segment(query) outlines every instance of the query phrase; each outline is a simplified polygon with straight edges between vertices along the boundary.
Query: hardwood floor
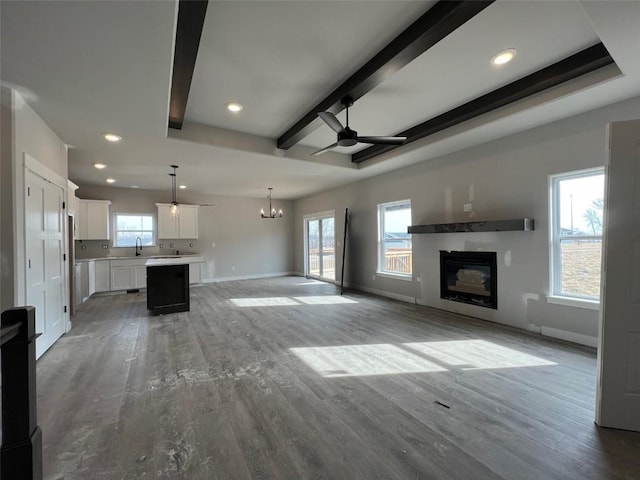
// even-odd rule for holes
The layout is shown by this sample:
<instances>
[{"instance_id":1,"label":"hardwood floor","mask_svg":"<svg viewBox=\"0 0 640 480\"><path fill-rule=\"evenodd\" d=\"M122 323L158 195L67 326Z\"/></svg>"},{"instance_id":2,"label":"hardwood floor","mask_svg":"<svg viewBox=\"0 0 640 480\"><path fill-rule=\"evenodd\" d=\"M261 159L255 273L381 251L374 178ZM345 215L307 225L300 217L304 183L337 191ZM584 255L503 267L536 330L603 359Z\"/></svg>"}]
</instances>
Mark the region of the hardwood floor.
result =
<instances>
[{"instance_id":1,"label":"hardwood floor","mask_svg":"<svg viewBox=\"0 0 640 480\"><path fill-rule=\"evenodd\" d=\"M421 307L354 292L340 296L337 287L295 276L197 286L191 288L191 311L155 317L147 315L145 294L96 297L83 304L73 318L74 327L38 363L38 419L43 431L45 479L346 479L640 479L640 434L598 428L593 425L596 359L592 351L506 328Z\"/></svg>"}]
</instances>

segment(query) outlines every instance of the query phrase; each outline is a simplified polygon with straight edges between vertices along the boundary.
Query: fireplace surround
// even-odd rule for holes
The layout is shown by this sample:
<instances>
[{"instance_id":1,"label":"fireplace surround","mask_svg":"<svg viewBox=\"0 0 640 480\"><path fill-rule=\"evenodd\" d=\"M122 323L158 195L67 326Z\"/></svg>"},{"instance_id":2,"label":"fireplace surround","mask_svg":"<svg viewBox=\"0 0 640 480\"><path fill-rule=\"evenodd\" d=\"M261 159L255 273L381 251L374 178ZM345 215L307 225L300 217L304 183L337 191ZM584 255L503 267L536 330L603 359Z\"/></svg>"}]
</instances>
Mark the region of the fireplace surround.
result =
<instances>
[{"instance_id":1,"label":"fireplace surround","mask_svg":"<svg viewBox=\"0 0 640 480\"><path fill-rule=\"evenodd\" d=\"M440 251L440 262L441 298L452 301L460 302L488 308L497 309L497 257L496 252L458 251Z\"/></svg>"}]
</instances>

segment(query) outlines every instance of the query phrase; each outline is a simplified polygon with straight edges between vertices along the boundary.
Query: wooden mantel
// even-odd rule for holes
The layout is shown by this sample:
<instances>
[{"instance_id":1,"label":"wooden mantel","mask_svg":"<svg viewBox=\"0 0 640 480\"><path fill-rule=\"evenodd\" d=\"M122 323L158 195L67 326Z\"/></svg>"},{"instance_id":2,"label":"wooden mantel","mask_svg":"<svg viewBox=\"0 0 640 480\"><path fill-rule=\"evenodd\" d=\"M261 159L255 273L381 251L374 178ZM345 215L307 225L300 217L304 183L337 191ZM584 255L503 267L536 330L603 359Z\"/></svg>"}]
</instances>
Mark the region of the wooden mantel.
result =
<instances>
[{"instance_id":1,"label":"wooden mantel","mask_svg":"<svg viewBox=\"0 0 640 480\"><path fill-rule=\"evenodd\" d=\"M408 226L408 233L413 234L452 233L487 232L504 231L534 231L534 220L530 218L522 218L520 219L478 221L470 222L435 224Z\"/></svg>"}]
</instances>

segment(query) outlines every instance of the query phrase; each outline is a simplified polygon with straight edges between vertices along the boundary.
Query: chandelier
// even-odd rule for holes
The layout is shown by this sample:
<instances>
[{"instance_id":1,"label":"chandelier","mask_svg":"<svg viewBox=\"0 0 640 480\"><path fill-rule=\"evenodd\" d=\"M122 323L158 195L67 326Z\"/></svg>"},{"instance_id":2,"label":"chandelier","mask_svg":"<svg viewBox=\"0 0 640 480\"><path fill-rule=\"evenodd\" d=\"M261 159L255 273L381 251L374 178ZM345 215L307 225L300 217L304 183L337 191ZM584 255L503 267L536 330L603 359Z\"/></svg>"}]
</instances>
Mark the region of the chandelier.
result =
<instances>
[{"instance_id":1,"label":"chandelier","mask_svg":"<svg viewBox=\"0 0 640 480\"><path fill-rule=\"evenodd\" d=\"M273 188L272 187L268 187L269 193L268 192L269 204L269 214L265 214L265 213L264 209L261 209L261 217L264 218L271 218L269 219L279 218L283 217L283 213L282 209L278 209L280 210L276 212L276 209L272 207L272 192Z\"/></svg>"},{"instance_id":2,"label":"chandelier","mask_svg":"<svg viewBox=\"0 0 640 480\"><path fill-rule=\"evenodd\" d=\"M177 201L177 176L176 171L179 167L176 165L171 165L171 168L173 168L173 173L168 174L171 178L172 198L170 209L169 211L171 216L175 218L179 215L179 205Z\"/></svg>"}]
</instances>

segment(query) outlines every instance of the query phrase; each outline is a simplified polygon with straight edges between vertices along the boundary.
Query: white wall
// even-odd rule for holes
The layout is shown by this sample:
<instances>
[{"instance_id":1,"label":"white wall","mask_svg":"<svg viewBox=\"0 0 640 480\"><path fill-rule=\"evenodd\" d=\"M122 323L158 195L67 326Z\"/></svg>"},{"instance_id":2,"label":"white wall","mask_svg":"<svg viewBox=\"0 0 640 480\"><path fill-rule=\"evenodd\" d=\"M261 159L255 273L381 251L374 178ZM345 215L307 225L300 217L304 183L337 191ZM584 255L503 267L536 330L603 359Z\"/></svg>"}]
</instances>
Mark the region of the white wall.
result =
<instances>
[{"instance_id":1,"label":"white wall","mask_svg":"<svg viewBox=\"0 0 640 480\"><path fill-rule=\"evenodd\" d=\"M0 86L0 223L1 227L0 232L0 311L15 306L14 289L15 280L14 261L15 250L14 245L14 214L13 209L14 203L13 166L13 130L12 95L10 89Z\"/></svg>"},{"instance_id":2,"label":"white wall","mask_svg":"<svg viewBox=\"0 0 640 480\"><path fill-rule=\"evenodd\" d=\"M199 207L199 238L195 240L159 240L165 247L144 247L144 255L175 253L175 250L200 253L207 263L203 270L203 281L218 281L223 279L256 277L290 273L293 269L292 202L276 200L273 206L284 209L285 217L273 220L260 218L260 209L269 206L264 199L202 195L180 190L179 201L186 204L214 204L214 207ZM79 198L108 200L112 201L110 212L112 219L115 212L158 214L155 203L168 203L170 199L169 185L166 191L159 191L93 186L80 186L76 193ZM112 241L76 241L76 258L93 258L105 256L126 256L135 254L134 248L112 248ZM103 244L110 245L108 250L101 249Z\"/></svg>"},{"instance_id":3,"label":"white wall","mask_svg":"<svg viewBox=\"0 0 640 480\"><path fill-rule=\"evenodd\" d=\"M302 226L302 216L313 212L334 209L338 212L336 237L342 239L345 207L349 208L351 216L347 253L345 281L360 288L438 308L523 328L533 325L570 333L574 340L593 344L598 328L598 311L550 304L546 300L549 284L548 175L603 165L606 151L605 128L608 121L640 118L640 97L630 101L601 109L432 160L341 188L302 199L295 203L295 267L299 272L304 268ZM532 217L536 223L535 232L524 232L433 234L414 235L414 282L408 282L375 276L377 253L377 204L407 198L412 200L412 223L423 224ZM471 250L496 251L498 258L498 311L439 299L439 250ZM473 211L465 214L462 206L472 202Z\"/></svg>"},{"instance_id":4,"label":"white wall","mask_svg":"<svg viewBox=\"0 0 640 480\"><path fill-rule=\"evenodd\" d=\"M10 211L2 216L2 229L6 225L11 227L13 236L11 245L2 243L2 251L3 261L11 262L14 271L11 279L13 290L13 305L24 305L26 301L25 280L24 197L24 164L25 154L36 160L49 171L66 181L68 175L67 162L67 148L61 140L21 97L18 93L3 87L2 91L3 107L2 121L10 124L3 126L2 169L2 187L13 190L10 200L3 194L3 210L10 206ZM3 292L3 308L7 308L6 301ZM4 144L5 140L9 141L9 145Z\"/></svg>"}]
</instances>

